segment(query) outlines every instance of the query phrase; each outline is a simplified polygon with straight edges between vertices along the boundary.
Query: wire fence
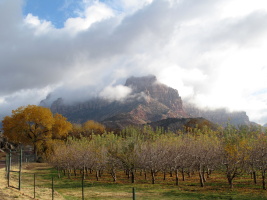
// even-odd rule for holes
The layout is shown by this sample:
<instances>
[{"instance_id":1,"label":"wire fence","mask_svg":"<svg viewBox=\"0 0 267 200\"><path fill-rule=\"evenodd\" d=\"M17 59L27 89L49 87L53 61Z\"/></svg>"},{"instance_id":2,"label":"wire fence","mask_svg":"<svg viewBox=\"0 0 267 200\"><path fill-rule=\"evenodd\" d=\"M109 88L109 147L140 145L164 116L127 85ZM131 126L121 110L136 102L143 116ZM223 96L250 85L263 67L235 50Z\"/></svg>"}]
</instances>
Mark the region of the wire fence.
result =
<instances>
[{"instance_id":1,"label":"wire fence","mask_svg":"<svg viewBox=\"0 0 267 200\"><path fill-rule=\"evenodd\" d=\"M64 199L61 195L65 195L56 191L64 189L70 199L71 196L76 199L83 199L81 200L89 199L90 193L93 189L89 180L84 179L82 175L81 176L77 176L75 180L74 179L70 180L66 178L58 178L56 174L34 173L27 172L23 172L21 181L20 190L29 197L36 199L46 199L59 200ZM10 179L10 186L19 190L19 173L12 173ZM131 199L136 200L136 190L133 186L132 190L129 190L127 196L124 196L124 199ZM73 194L69 194L68 188L69 188L73 191L75 187L75 191Z\"/></svg>"},{"instance_id":2,"label":"wire fence","mask_svg":"<svg viewBox=\"0 0 267 200\"><path fill-rule=\"evenodd\" d=\"M7 181L7 186L21 191L23 187L23 193L27 196L34 199L38 198L39 199L65 199L58 193L54 190L62 188L62 185L69 185L68 180L64 179L60 179L61 184L57 185L59 182L59 178L57 173L36 173L30 172L31 170L24 171L23 169L31 165L34 160L34 156L32 152L28 151L23 151L21 147L20 149L15 151L11 151L7 154L5 164L6 177ZM82 170L79 175L75 178L75 183L71 183L77 188L78 193L80 197L76 197L76 199L80 199L84 200L86 196L85 190L88 186L85 179L84 170ZM132 193L129 197L129 199L136 200L135 188L132 188L133 190L128 192Z\"/></svg>"}]
</instances>

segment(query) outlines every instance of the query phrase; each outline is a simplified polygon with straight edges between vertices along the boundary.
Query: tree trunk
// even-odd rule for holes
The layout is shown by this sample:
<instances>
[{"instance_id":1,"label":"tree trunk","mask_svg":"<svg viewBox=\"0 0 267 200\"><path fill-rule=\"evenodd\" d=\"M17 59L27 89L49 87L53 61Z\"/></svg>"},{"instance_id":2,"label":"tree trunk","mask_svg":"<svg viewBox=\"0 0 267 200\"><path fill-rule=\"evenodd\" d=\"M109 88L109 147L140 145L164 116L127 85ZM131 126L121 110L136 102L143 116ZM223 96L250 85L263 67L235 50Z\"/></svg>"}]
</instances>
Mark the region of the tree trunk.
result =
<instances>
[{"instance_id":1,"label":"tree trunk","mask_svg":"<svg viewBox=\"0 0 267 200\"><path fill-rule=\"evenodd\" d=\"M202 173L202 177L204 182L206 182L205 172L205 168L203 166Z\"/></svg>"},{"instance_id":2,"label":"tree trunk","mask_svg":"<svg viewBox=\"0 0 267 200\"><path fill-rule=\"evenodd\" d=\"M254 171L252 172L253 176L254 184L257 184L257 180L256 171Z\"/></svg>"},{"instance_id":3,"label":"tree trunk","mask_svg":"<svg viewBox=\"0 0 267 200\"><path fill-rule=\"evenodd\" d=\"M262 186L263 190L266 190L266 186L265 177L265 172L266 172L264 168L262 171Z\"/></svg>"},{"instance_id":4,"label":"tree trunk","mask_svg":"<svg viewBox=\"0 0 267 200\"><path fill-rule=\"evenodd\" d=\"M233 190L233 175L232 177L229 173L229 175L227 175L228 182L231 190L232 188Z\"/></svg>"},{"instance_id":5,"label":"tree trunk","mask_svg":"<svg viewBox=\"0 0 267 200\"><path fill-rule=\"evenodd\" d=\"M115 170L113 169L112 169L111 173L113 180L113 182L116 182L117 179Z\"/></svg>"},{"instance_id":6,"label":"tree trunk","mask_svg":"<svg viewBox=\"0 0 267 200\"><path fill-rule=\"evenodd\" d=\"M202 172L202 168L203 167L199 166L199 173L200 183L201 187L204 187L203 172L202 174L203 170Z\"/></svg>"},{"instance_id":7,"label":"tree trunk","mask_svg":"<svg viewBox=\"0 0 267 200\"><path fill-rule=\"evenodd\" d=\"M103 172L104 171L100 169L99 172L99 176L101 179Z\"/></svg>"},{"instance_id":8,"label":"tree trunk","mask_svg":"<svg viewBox=\"0 0 267 200\"><path fill-rule=\"evenodd\" d=\"M71 170L69 168L68 170L68 178L70 179L71 174Z\"/></svg>"},{"instance_id":9,"label":"tree trunk","mask_svg":"<svg viewBox=\"0 0 267 200\"><path fill-rule=\"evenodd\" d=\"M62 177L60 175L60 171L57 167L58 178Z\"/></svg>"},{"instance_id":10,"label":"tree trunk","mask_svg":"<svg viewBox=\"0 0 267 200\"><path fill-rule=\"evenodd\" d=\"M171 169L170 172L170 177L173 177L173 174Z\"/></svg>"},{"instance_id":11,"label":"tree trunk","mask_svg":"<svg viewBox=\"0 0 267 200\"><path fill-rule=\"evenodd\" d=\"M152 169L151 171L152 183L153 184L155 184L155 173Z\"/></svg>"},{"instance_id":12,"label":"tree trunk","mask_svg":"<svg viewBox=\"0 0 267 200\"><path fill-rule=\"evenodd\" d=\"M96 170L96 180L99 181L99 170Z\"/></svg>"},{"instance_id":13,"label":"tree trunk","mask_svg":"<svg viewBox=\"0 0 267 200\"><path fill-rule=\"evenodd\" d=\"M166 180L166 171L164 169L163 176L163 180Z\"/></svg>"},{"instance_id":14,"label":"tree trunk","mask_svg":"<svg viewBox=\"0 0 267 200\"><path fill-rule=\"evenodd\" d=\"M231 190L232 188L233 190L233 179L229 179L228 182Z\"/></svg>"},{"instance_id":15,"label":"tree trunk","mask_svg":"<svg viewBox=\"0 0 267 200\"><path fill-rule=\"evenodd\" d=\"M85 171L85 167L83 167L82 174L84 181L85 179L86 174Z\"/></svg>"},{"instance_id":16,"label":"tree trunk","mask_svg":"<svg viewBox=\"0 0 267 200\"><path fill-rule=\"evenodd\" d=\"M34 151L34 160L36 163L38 155L37 154L37 146L36 142L33 143Z\"/></svg>"},{"instance_id":17,"label":"tree trunk","mask_svg":"<svg viewBox=\"0 0 267 200\"><path fill-rule=\"evenodd\" d=\"M145 180L147 180L147 173L145 169L144 172Z\"/></svg>"},{"instance_id":18,"label":"tree trunk","mask_svg":"<svg viewBox=\"0 0 267 200\"><path fill-rule=\"evenodd\" d=\"M86 168L86 176L88 177L89 176L88 172L88 168L86 166L85 170Z\"/></svg>"},{"instance_id":19,"label":"tree trunk","mask_svg":"<svg viewBox=\"0 0 267 200\"><path fill-rule=\"evenodd\" d=\"M131 183L135 183L135 172L132 168L131 173Z\"/></svg>"},{"instance_id":20,"label":"tree trunk","mask_svg":"<svg viewBox=\"0 0 267 200\"><path fill-rule=\"evenodd\" d=\"M181 171L182 175L182 180L185 181L185 172L183 167Z\"/></svg>"},{"instance_id":21,"label":"tree trunk","mask_svg":"<svg viewBox=\"0 0 267 200\"><path fill-rule=\"evenodd\" d=\"M191 179L191 173L190 169L187 173L189 179L190 177Z\"/></svg>"},{"instance_id":22,"label":"tree trunk","mask_svg":"<svg viewBox=\"0 0 267 200\"><path fill-rule=\"evenodd\" d=\"M179 183L178 172L179 172L177 168L175 171L175 176L176 184L178 187Z\"/></svg>"},{"instance_id":23,"label":"tree trunk","mask_svg":"<svg viewBox=\"0 0 267 200\"><path fill-rule=\"evenodd\" d=\"M211 178L210 177L212 170L208 168L207 171L207 178Z\"/></svg>"},{"instance_id":24,"label":"tree trunk","mask_svg":"<svg viewBox=\"0 0 267 200\"><path fill-rule=\"evenodd\" d=\"M127 169L126 172L127 178L130 179L130 172L128 171L131 171Z\"/></svg>"}]
</instances>

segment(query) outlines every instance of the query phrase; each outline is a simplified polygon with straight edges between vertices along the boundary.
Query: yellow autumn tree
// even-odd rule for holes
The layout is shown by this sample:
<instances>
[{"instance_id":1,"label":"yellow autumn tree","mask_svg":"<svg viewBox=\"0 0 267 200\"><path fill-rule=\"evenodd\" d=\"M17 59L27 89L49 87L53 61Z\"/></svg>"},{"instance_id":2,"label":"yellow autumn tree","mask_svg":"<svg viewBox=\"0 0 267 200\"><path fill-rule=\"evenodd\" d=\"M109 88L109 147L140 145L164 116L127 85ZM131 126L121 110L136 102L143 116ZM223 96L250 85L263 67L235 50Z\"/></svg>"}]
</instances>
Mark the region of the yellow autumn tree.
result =
<instances>
[{"instance_id":1,"label":"yellow autumn tree","mask_svg":"<svg viewBox=\"0 0 267 200\"><path fill-rule=\"evenodd\" d=\"M37 148L38 144L39 144L54 138L60 138L66 136L71 129L72 125L62 115L58 114L53 115L49 108L45 108L40 106L33 105L29 105L26 107L20 107L17 109L12 111L12 115L4 118L2 122L3 126L4 135L8 140L12 142L25 144L29 144L33 145L34 149L35 155L37 155Z\"/></svg>"},{"instance_id":2,"label":"yellow autumn tree","mask_svg":"<svg viewBox=\"0 0 267 200\"><path fill-rule=\"evenodd\" d=\"M100 134L100 135L104 133L105 131L105 126L97 122L92 120L90 120L86 121L86 122L82 124L83 131L85 136L88 136L94 134Z\"/></svg>"},{"instance_id":3,"label":"yellow autumn tree","mask_svg":"<svg viewBox=\"0 0 267 200\"><path fill-rule=\"evenodd\" d=\"M54 116L54 125L52 127L52 138L55 139L61 139L62 137L65 138L69 132L71 129L72 131L72 124L66 120L68 119L66 118L60 114L56 113Z\"/></svg>"}]
</instances>

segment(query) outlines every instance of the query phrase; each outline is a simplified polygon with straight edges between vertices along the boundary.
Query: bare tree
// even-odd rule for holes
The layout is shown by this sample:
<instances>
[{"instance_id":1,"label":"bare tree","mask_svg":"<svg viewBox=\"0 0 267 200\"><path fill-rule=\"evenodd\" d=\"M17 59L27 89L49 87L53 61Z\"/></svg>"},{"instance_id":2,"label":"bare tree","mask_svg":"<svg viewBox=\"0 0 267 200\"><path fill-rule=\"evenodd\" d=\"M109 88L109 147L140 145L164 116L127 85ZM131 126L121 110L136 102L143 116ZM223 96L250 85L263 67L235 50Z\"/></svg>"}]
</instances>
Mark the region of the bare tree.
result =
<instances>
[{"instance_id":1,"label":"bare tree","mask_svg":"<svg viewBox=\"0 0 267 200\"><path fill-rule=\"evenodd\" d=\"M267 161L267 136L265 135L259 135L259 136L255 142L253 143L251 152L250 157L250 161L253 161L253 167L256 166L256 168L260 170L262 179L262 187L265 191L266 189L266 179Z\"/></svg>"},{"instance_id":2,"label":"bare tree","mask_svg":"<svg viewBox=\"0 0 267 200\"><path fill-rule=\"evenodd\" d=\"M234 134L229 136L225 139L223 146L223 150L222 163L225 167L226 173L226 175L230 188L233 188L233 179L245 172L246 168L247 161L249 153L249 144L247 139L241 137L237 134Z\"/></svg>"},{"instance_id":3,"label":"bare tree","mask_svg":"<svg viewBox=\"0 0 267 200\"><path fill-rule=\"evenodd\" d=\"M201 187L204 187L206 181L205 172L208 173L213 168L217 166L220 153L221 146L219 140L218 142L218 138L212 135L202 134L201 134L197 136L193 136L191 139L190 149L191 159L193 160L194 168L198 171L200 183Z\"/></svg>"},{"instance_id":4,"label":"bare tree","mask_svg":"<svg viewBox=\"0 0 267 200\"><path fill-rule=\"evenodd\" d=\"M139 160L141 160L142 161L141 166L142 168L150 171L151 175L152 184L155 184L155 179L156 173L160 171L166 163L166 153L168 150L169 146L167 145L168 143L169 142L165 140L161 138L162 139L158 139L155 141L147 141L142 143L140 150L138 153Z\"/></svg>"}]
</instances>

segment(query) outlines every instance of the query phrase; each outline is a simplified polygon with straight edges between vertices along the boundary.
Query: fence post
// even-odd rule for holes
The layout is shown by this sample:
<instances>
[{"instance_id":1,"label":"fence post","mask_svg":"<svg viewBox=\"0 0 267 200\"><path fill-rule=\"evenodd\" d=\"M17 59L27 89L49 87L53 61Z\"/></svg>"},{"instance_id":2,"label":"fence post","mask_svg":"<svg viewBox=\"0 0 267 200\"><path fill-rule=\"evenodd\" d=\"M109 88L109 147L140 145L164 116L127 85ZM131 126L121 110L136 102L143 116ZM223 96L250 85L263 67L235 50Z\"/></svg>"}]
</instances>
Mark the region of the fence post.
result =
<instances>
[{"instance_id":1,"label":"fence post","mask_svg":"<svg viewBox=\"0 0 267 200\"><path fill-rule=\"evenodd\" d=\"M5 166L6 176L7 176L8 167L8 163L9 157L7 153L6 154Z\"/></svg>"},{"instance_id":2,"label":"fence post","mask_svg":"<svg viewBox=\"0 0 267 200\"><path fill-rule=\"evenodd\" d=\"M84 200L84 174L85 176L84 172L84 168L86 167L83 167L82 181L82 200Z\"/></svg>"},{"instance_id":3,"label":"fence post","mask_svg":"<svg viewBox=\"0 0 267 200\"><path fill-rule=\"evenodd\" d=\"M36 196L36 174L34 172L34 200Z\"/></svg>"},{"instance_id":4,"label":"fence post","mask_svg":"<svg viewBox=\"0 0 267 200\"><path fill-rule=\"evenodd\" d=\"M54 200L54 180L52 176L52 200Z\"/></svg>"},{"instance_id":5,"label":"fence post","mask_svg":"<svg viewBox=\"0 0 267 200\"><path fill-rule=\"evenodd\" d=\"M12 166L11 159L11 150L9 150L9 172L11 169L11 164Z\"/></svg>"},{"instance_id":6,"label":"fence post","mask_svg":"<svg viewBox=\"0 0 267 200\"><path fill-rule=\"evenodd\" d=\"M19 166L19 190L21 190L21 180L22 166L22 146L20 146L20 153Z\"/></svg>"},{"instance_id":7,"label":"fence post","mask_svg":"<svg viewBox=\"0 0 267 200\"><path fill-rule=\"evenodd\" d=\"M8 183L8 188L10 185L10 177L11 163L11 150L10 150L8 158L8 169L7 173Z\"/></svg>"},{"instance_id":8,"label":"fence post","mask_svg":"<svg viewBox=\"0 0 267 200\"><path fill-rule=\"evenodd\" d=\"M133 200L137 199L135 197L135 188L134 187L132 188Z\"/></svg>"}]
</instances>

